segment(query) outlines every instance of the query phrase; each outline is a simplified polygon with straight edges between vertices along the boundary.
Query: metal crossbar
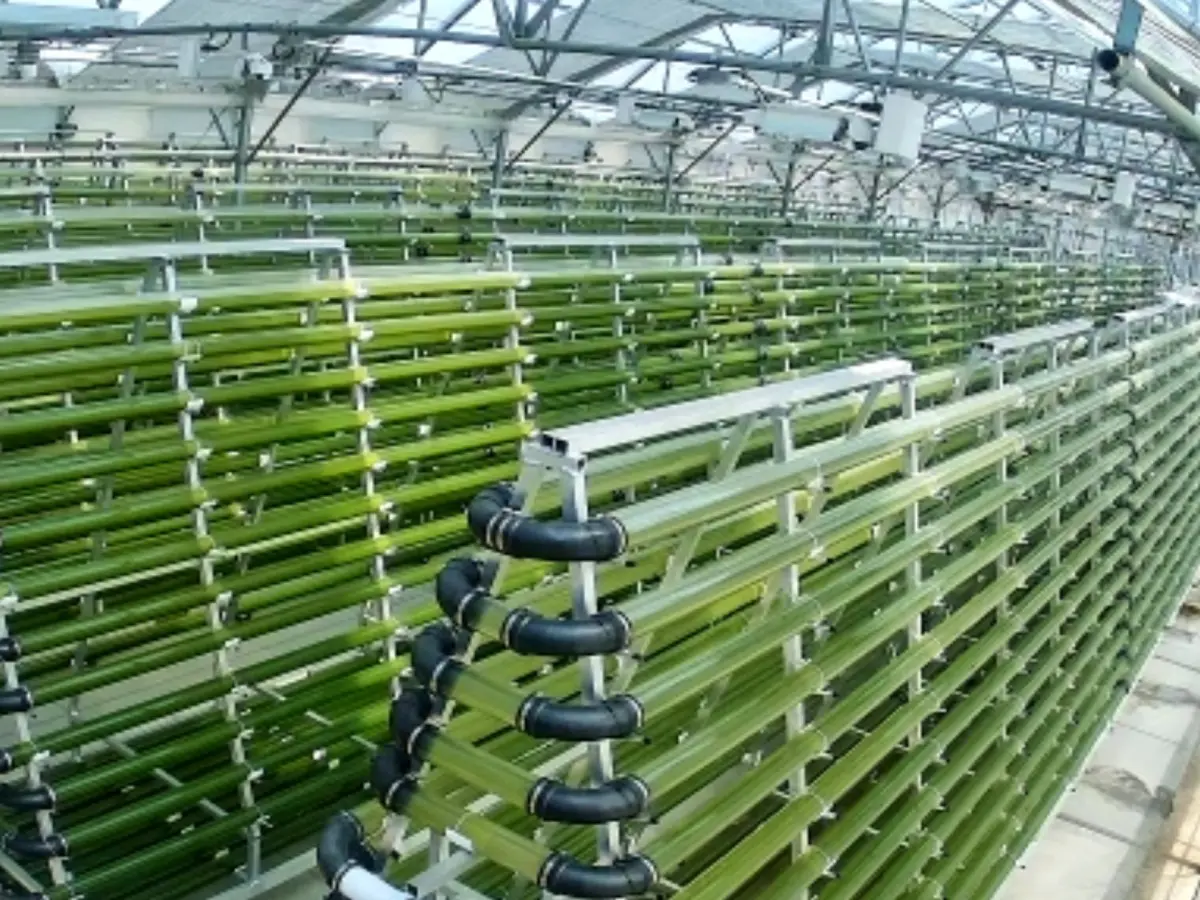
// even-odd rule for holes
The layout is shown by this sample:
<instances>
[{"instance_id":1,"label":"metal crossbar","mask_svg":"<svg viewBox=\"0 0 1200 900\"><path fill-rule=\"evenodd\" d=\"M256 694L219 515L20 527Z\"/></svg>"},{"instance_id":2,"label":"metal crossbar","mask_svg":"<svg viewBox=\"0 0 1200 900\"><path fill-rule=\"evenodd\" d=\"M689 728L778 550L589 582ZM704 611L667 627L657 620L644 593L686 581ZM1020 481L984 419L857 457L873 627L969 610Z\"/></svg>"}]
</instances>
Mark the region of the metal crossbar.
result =
<instances>
[{"instance_id":1,"label":"metal crossbar","mask_svg":"<svg viewBox=\"0 0 1200 900\"><path fill-rule=\"evenodd\" d=\"M820 374L734 392L722 396L681 403L659 409L642 411L542 433L539 440L543 447L559 455L578 457L678 434L730 420L732 410L738 417L761 413L777 408L797 405L869 388L881 382L898 380L914 373L910 362L889 358L859 364Z\"/></svg>"}]
</instances>

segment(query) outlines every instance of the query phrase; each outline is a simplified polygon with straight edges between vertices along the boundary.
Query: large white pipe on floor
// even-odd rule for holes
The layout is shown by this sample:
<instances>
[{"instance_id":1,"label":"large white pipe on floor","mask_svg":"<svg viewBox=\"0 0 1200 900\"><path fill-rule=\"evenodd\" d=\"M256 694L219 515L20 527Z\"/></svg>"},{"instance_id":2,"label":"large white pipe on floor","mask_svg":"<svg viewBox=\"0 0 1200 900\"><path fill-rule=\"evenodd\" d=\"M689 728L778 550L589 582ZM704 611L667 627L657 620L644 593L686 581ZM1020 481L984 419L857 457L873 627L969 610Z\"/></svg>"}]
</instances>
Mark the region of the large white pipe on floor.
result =
<instances>
[{"instance_id":1,"label":"large white pipe on floor","mask_svg":"<svg viewBox=\"0 0 1200 900\"><path fill-rule=\"evenodd\" d=\"M1140 96L1165 114L1168 119L1194 140L1200 141L1200 119L1178 101L1174 95L1151 79L1145 68L1129 55L1106 48L1097 54L1097 63L1104 72L1108 73L1117 86L1127 88Z\"/></svg>"}]
</instances>

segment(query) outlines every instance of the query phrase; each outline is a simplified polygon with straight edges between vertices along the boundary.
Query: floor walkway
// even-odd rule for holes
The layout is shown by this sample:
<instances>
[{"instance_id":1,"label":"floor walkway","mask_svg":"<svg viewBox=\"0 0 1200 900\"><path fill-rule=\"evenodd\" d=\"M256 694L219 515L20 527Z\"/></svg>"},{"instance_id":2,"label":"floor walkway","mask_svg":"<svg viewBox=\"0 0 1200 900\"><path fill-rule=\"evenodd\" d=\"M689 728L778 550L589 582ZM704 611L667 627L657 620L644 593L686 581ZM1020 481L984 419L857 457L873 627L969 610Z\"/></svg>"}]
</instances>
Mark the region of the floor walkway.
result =
<instances>
[{"instance_id":1,"label":"floor walkway","mask_svg":"<svg viewBox=\"0 0 1200 900\"><path fill-rule=\"evenodd\" d=\"M1074 789L998 896L998 900L1200 900L1200 668L1200 588L1194 588L1175 623L1167 631L1111 729L1102 738Z\"/></svg>"}]
</instances>

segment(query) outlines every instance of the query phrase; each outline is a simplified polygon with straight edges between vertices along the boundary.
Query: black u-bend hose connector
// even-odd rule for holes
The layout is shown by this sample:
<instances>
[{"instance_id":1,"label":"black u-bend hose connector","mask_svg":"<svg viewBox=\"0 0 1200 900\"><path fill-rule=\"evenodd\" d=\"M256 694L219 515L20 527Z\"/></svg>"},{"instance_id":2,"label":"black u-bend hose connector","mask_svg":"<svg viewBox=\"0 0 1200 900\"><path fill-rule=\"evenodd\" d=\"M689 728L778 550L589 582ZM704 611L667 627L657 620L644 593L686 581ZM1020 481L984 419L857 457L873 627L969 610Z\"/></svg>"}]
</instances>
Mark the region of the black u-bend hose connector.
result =
<instances>
[{"instance_id":1,"label":"black u-bend hose connector","mask_svg":"<svg viewBox=\"0 0 1200 900\"><path fill-rule=\"evenodd\" d=\"M607 609L585 619L555 619L545 617L527 608L506 609L498 637L505 646L520 654L553 657L571 657L614 654L628 648L632 640L632 625L623 613ZM437 577L435 587L436 598L443 613L459 626L475 631L484 611L490 606L505 609L486 591L487 573L485 565L473 559L457 558L448 562Z\"/></svg>"},{"instance_id":2,"label":"black u-bend hose connector","mask_svg":"<svg viewBox=\"0 0 1200 900\"><path fill-rule=\"evenodd\" d=\"M641 896L651 890L658 881L659 873L649 858L638 855L617 858L608 865L601 866L587 865L564 853L556 853L549 856L538 875L538 884L551 894L595 900Z\"/></svg>"},{"instance_id":3,"label":"black u-bend hose connector","mask_svg":"<svg viewBox=\"0 0 1200 900\"><path fill-rule=\"evenodd\" d=\"M13 784L0 785L0 807L19 812L28 812L51 811L56 807L56 797L50 786L42 785L35 787Z\"/></svg>"},{"instance_id":4,"label":"black u-bend hose connector","mask_svg":"<svg viewBox=\"0 0 1200 900\"><path fill-rule=\"evenodd\" d=\"M367 843L365 832L357 817L347 812L341 812L328 821L319 840L317 851L318 868L331 891L328 900L414 900L415 895L410 891L393 887L379 877L382 865Z\"/></svg>"},{"instance_id":5,"label":"black u-bend hose connector","mask_svg":"<svg viewBox=\"0 0 1200 900\"><path fill-rule=\"evenodd\" d=\"M538 884L549 892L565 896L601 900L641 895L650 890L658 880L658 871L649 859L637 855L617 859L607 866L589 866L562 852L548 856L538 875ZM408 802L417 789L412 773L413 761L407 752L394 745L386 745L377 752L372 762L371 785L378 799L385 808L396 814L405 814Z\"/></svg>"},{"instance_id":6,"label":"black u-bend hose connector","mask_svg":"<svg viewBox=\"0 0 1200 900\"><path fill-rule=\"evenodd\" d=\"M23 648L18 638L11 636L0 637L0 662L17 662L23 657Z\"/></svg>"},{"instance_id":7,"label":"black u-bend hose connector","mask_svg":"<svg viewBox=\"0 0 1200 900\"><path fill-rule=\"evenodd\" d=\"M624 527L614 518L602 516L578 523L559 520L542 521L526 515L514 508L519 500L515 487L510 484L499 484L483 490L470 502L467 512L468 525L476 540L483 546L514 558L542 560L552 562L605 562L621 556L627 548L628 538Z\"/></svg>"},{"instance_id":8,"label":"black u-bend hose connector","mask_svg":"<svg viewBox=\"0 0 1200 900\"><path fill-rule=\"evenodd\" d=\"M513 724L520 730L533 737L578 742L625 738L631 736L643 726L644 714L641 704L631 695L618 694L592 705L576 705L558 702L537 694L525 698L518 710ZM459 640L452 626L444 622L438 622L424 629L413 642L411 652L414 675L422 686L439 696L450 700L454 691L454 686L465 670L465 665L454 657L459 647Z\"/></svg>"},{"instance_id":9,"label":"black u-bend hose connector","mask_svg":"<svg viewBox=\"0 0 1200 900\"><path fill-rule=\"evenodd\" d=\"M14 831L0 837L0 848L15 857L22 859L45 860L55 858L65 858L69 856L69 849L66 837L53 833L44 837L23 835Z\"/></svg>"},{"instance_id":10,"label":"black u-bend hose connector","mask_svg":"<svg viewBox=\"0 0 1200 900\"><path fill-rule=\"evenodd\" d=\"M540 778L531 787L526 798L526 811L540 819L571 824L597 824L634 819L648 811L650 797L649 788L639 778L623 776L593 787L572 787L552 778ZM430 721L436 710L436 701L427 691L406 691L393 702L390 713L390 728L392 739L410 760L427 760L435 743L441 736L441 729Z\"/></svg>"},{"instance_id":11,"label":"black u-bend hose connector","mask_svg":"<svg viewBox=\"0 0 1200 900\"><path fill-rule=\"evenodd\" d=\"M32 692L26 686L19 686L12 689L0 690L0 715L6 715L29 712L34 706L34 700Z\"/></svg>"}]
</instances>

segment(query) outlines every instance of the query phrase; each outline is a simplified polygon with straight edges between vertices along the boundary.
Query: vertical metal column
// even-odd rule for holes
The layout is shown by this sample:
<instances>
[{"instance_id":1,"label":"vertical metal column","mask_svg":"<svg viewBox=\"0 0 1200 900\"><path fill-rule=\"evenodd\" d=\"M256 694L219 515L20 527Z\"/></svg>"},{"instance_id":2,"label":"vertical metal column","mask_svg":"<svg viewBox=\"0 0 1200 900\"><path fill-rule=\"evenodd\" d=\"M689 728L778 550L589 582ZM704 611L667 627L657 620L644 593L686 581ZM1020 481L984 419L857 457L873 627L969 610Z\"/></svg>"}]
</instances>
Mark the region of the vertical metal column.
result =
<instances>
[{"instance_id":1,"label":"vertical metal column","mask_svg":"<svg viewBox=\"0 0 1200 900\"><path fill-rule=\"evenodd\" d=\"M1002 353L993 354L991 362L991 388L996 391L1005 385L1005 359ZM1006 428L1006 412L1001 408L993 415L992 432L994 438L1002 437ZM1002 503L997 510L995 518L995 526L997 533L1008 526L1008 503ZM996 464L996 477L999 484L1004 485L1008 479L1008 459L1005 455ZM1002 575L1009 569L1009 553L1004 549L997 558L996 571L998 576ZM1007 597L997 605L997 615L1002 618L1007 617L1010 608ZM1007 653L1007 647L1001 654L1002 659Z\"/></svg>"},{"instance_id":2,"label":"vertical metal column","mask_svg":"<svg viewBox=\"0 0 1200 900\"><path fill-rule=\"evenodd\" d=\"M504 271L515 272L515 262L512 250L500 243L493 243L489 251L489 266L499 263ZM514 322L508 329L504 345L506 349L517 349L520 345L520 325ZM505 289L505 309L514 311L518 308L517 301L517 285ZM519 362L515 362L508 368L514 387L523 384L523 365ZM526 400L517 399L515 413L517 422L524 422L526 418Z\"/></svg>"},{"instance_id":3,"label":"vertical metal column","mask_svg":"<svg viewBox=\"0 0 1200 900\"><path fill-rule=\"evenodd\" d=\"M790 461L796 452L792 422L792 409L780 408L771 414L774 463L781 464ZM776 502L778 531L782 534L793 534L798 530L797 509L794 491L789 488L780 495ZM805 650L802 634L795 634L782 645L785 673L795 672L805 664ZM799 566L793 562L779 573L781 593L787 605L796 605L800 598ZM790 741L803 732L807 723L804 699L789 709L785 718L786 738ZM789 794L795 798L807 791L806 767L802 765L791 774L788 783ZM809 832L805 828L792 843L793 860L809 849ZM806 900L808 893L806 889L796 900Z\"/></svg>"},{"instance_id":4,"label":"vertical metal column","mask_svg":"<svg viewBox=\"0 0 1200 900\"><path fill-rule=\"evenodd\" d=\"M898 385L903 419L911 419L916 415L917 407L916 379L913 375L900 380ZM904 449L904 474L908 479L917 476L921 469L921 443L915 440ZM921 557L917 557L907 564L905 575L905 585L907 593L916 594L923 581L923 569ZM914 539L920 531L920 501L914 501L905 508L905 539ZM922 614L918 612L908 626L908 645L910 649L921 641L923 634ZM923 674L918 670L909 680L908 691L909 702L914 702L924 689ZM922 741L922 729L919 724L908 736L908 749L915 749ZM923 783L919 779L918 788Z\"/></svg>"},{"instance_id":5,"label":"vertical metal column","mask_svg":"<svg viewBox=\"0 0 1200 900\"><path fill-rule=\"evenodd\" d=\"M201 468L210 451L197 442L194 427L194 414L200 410L203 401L190 399L178 414L178 427L181 439L194 449L185 462L185 484L194 494L203 494ZM202 552L199 562L200 585L211 591L216 580L213 565L215 550L208 530L208 512L212 502L206 499L192 509L193 534ZM245 745L249 732L240 729L229 745L230 756L235 766L245 769L248 776L239 784L239 798L244 809L253 809L256 804L252 785L253 775L248 766ZM213 653L214 677L224 682L234 682L237 638L230 638L223 641ZM207 608L207 623L212 633L219 635L224 631L231 609L231 594L224 591L214 594ZM261 832L259 823L255 822L246 829L247 843L247 859L246 880L252 882L258 878L261 865ZM230 689L215 702L227 722L240 725L237 687L231 684ZM193 304L182 303L168 315L168 336L172 343L183 343L182 313L193 308ZM187 356L180 355L173 364L173 386L176 392L190 396Z\"/></svg>"},{"instance_id":6,"label":"vertical metal column","mask_svg":"<svg viewBox=\"0 0 1200 900\"><path fill-rule=\"evenodd\" d=\"M105 511L112 505L114 487L114 476L108 475L102 477L96 491L96 508ZM89 618L103 612L104 607L103 600L92 590L82 597L80 603L80 618ZM119 383L118 395L123 401L132 397L135 384L135 369L131 366L123 371ZM127 421L120 419L112 424L109 445L111 452L123 449ZM103 530L90 534L92 560L99 559L107 549L107 534ZM76 642L73 665L81 672L87 664L88 642L86 638ZM135 320L131 336L132 346L141 346L144 340L146 320L144 316L139 315ZM68 718L73 724L82 718L80 698L74 695L68 702ZM82 747L77 755L82 759Z\"/></svg>"},{"instance_id":7,"label":"vertical metal column","mask_svg":"<svg viewBox=\"0 0 1200 900\"><path fill-rule=\"evenodd\" d=\"M563 520L569 522L585 522L589 517L589 512L584 459L566 455L560 472ZM600 610L596 580L596 562L573 562L569 564L573 616L577 619L588 619ZM582 703L592 706L604 700L607 695L603 656L587 656L579 658ZM609 740L589 742L587 750L589 775L592 785L599 785L612 779L614 775L612 744ZM599 864L607 865L620 854L620 823L610 822L597 826L597 856Z\"/></svg>"},{"instance_id":8,"label":"vertical metal column","mask_svg":"<svg viewBox=\"0 0 1200 900\"><path fill-rule=\"evenodd\" d=\"M364 416L356 436L356 451L365 458L366 464L361 475L361 485L364 496L373 503L368 508L365 525L368 539L376 544L375 551L370 559L370 578L381 585L386 575L386 558L380 543L382 533L381 518L389 513L387 504L374 504L376 476L385 464L372 458L370 433L379 423L369 415L368 396L370 377L354 382L351 388L351 398L353 409ZM365 604L361 614L365 623L374 620L380 623L391 622L394 589L384 589L373 603ZM352 332L347 344L347 363L351 370L364 369L361 351L362 344L370 340L371 331L363 325L356 334ZM343 322L352 329L358 325L357 292L351 292L344 297L341 305ZM383 657L389 665L396 660L395 641L389 636L383 640ZM400 689L399 676L392 678L392 696L398 696Z\"/></svg>"},{"instance_id":9,"label":"vertical metal column","mask_svg":"<svg viewBox=\"0 0 1200 900\"><path fill-rule=\"evenodd\" d=\"M1061 448L1062 427L1055 427L1051 432L1048 441L1048 449L1053 458L1057 458ZM1054 343L1048 349L1048 368L1052 371L1058 369L1062 362L1060 344ZM1061 468L1056 465L1050 479L1051 494L1056 498L1061 491L1062 481ZM1051 515L1049 527L1052 534L1058 534L1061 527L1061 510L1056 507ZM1047 398L1047 412L1052 418L1059 408L1057 391L1051 391ZM1056 547L1051 558L1051 572L1057 572L1061 563L1061 550ZM1061 597L1061 590L1056 590L1052 602L1056 607Z\"/></svg>"}]
</instances>

